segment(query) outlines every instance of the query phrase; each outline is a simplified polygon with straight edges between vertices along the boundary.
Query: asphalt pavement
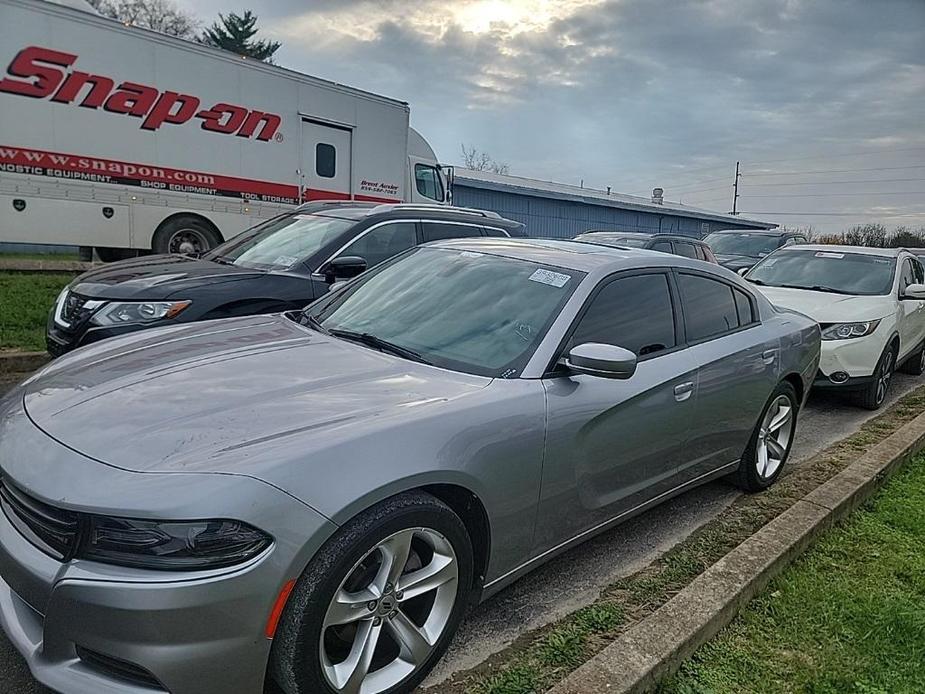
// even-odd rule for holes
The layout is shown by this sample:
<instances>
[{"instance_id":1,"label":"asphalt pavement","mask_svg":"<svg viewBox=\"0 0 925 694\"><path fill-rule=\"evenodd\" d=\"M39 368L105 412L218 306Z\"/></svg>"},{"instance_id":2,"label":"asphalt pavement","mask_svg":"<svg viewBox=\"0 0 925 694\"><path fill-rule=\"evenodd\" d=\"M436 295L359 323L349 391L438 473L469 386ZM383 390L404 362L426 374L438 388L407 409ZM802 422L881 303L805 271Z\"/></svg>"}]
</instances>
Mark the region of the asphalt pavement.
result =
<instances>
[{"instance_id":1,"label":"asphalt pavement","mask_svg":"<svg viewBox=\"0 0 925 694\"><path fill-rule=\"evenodd\" d=\"M517 582L472 611L462 625L448 653L429 678L427 685L436 684L457 671L472 667L508 645L523 631L540 627L592 602L605 586L644 567L727 507L739 493L726 482L715 482L684 494L565 553ZM833 443L848 436L877 413L855 408L839 395L813 394L800 418L790 464L798 465ZM15 694L48 694L51 690L38 685L31 677L23 660L0 632L0 692ZM896 373L888 405L922 383L925 379Z\"/></svg>"}]
</instances>

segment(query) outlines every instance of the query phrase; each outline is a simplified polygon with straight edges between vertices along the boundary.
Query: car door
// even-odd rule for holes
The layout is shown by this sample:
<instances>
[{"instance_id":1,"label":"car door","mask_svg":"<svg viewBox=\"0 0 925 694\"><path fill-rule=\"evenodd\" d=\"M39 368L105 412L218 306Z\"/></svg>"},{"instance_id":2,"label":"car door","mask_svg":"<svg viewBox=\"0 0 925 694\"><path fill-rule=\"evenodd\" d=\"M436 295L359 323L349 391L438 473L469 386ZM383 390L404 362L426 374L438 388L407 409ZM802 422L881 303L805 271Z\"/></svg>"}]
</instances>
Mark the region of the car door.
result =
<instances>
[{"instance_id":1,"label":"car door","mask_svg":"<svg viewBox=\"0 0 925 694\"><path fill-rule=\"evenodd\" d=\"M897 292L899 317L898 324L898 330L900 337L900 352L897 359L902 359L917 347L925 338L925 302L917 300L901 298L906 288L911 284L923 283L922 268L918 260L910 257L905 257L902 261Z\"/></svg>"},{"instance_id":2,"label":"car door","mask_svg":"<svg viewBox=\"0 0 925 694\"><path fill-rule=\"evenodd\" d=\"M679 340L680 327L676 296L668 271L624 273L602 283L584 306L563 345L562 354L578 344L596 342L620 345L637 353L639 362L634 376L623 381L554 370L543 379L547 402L547 437L539 518L546 519L536 527L536 550L540 552L629 511L655 496L663 488L662 479L684 463L686 445L696 406L696 365Z\"/></svg>"},{"instance_id":3,"label":"car door","mask_svg":"<svg viewBox=\"0 0 925 694\"><path fill-rule=\"evenodd\" d=\"M745 290L714 275L690 270L677 271L677 280L683 313L685 336L692 359L699 365L697 404L689 446L689 465L683 472L682 482L707 474L735 461L742 455L760 414L779 377L780 341L772 329L761 323L753 297Z\"/></svg>"}]
</instances>

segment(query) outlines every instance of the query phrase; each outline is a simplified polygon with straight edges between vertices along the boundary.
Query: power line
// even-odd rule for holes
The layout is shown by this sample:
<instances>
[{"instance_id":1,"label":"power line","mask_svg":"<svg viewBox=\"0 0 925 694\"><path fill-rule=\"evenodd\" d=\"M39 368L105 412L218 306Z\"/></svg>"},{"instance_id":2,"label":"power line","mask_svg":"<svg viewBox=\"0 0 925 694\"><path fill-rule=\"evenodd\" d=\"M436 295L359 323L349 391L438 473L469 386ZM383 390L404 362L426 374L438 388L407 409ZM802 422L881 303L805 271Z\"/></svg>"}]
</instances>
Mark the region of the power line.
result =
<instances>
[{"instance_id":1,"label":"power line","mask_svg":"<svg viewBox=\"0 0 925 694\"><path fill-rule=\"evenodd\" d=\"M828 159L857 156L862 156L870 154L920 150L925 150L925 145L908 147L898 148L890 148L875 150L855 151L857 152L828 155L824 155L768 160L750 161L752 162L745 162L752 165L759 164L811 160Z\"/></svg>"},{"instance_id":2,"label":"power line","mask_svg":"<svg viewBox=\"0 0 925 694\"><path fill-rule=\"evenodd\" d=\"M747 174L743 173L743 176L750 177L789 176L797 176L813 174L830 173L848 173L872 171L902 170L911 169L925 168L925 164L891 167L858 168L852 169L830 170L798 171L757 173Z\"/></svg>"},{"instance_id":3,"label":"power line","mask_svg":"<svg viewBox=\"0 0 925 694\"><path fill-rule=\"evenodd\" d=\"M773 186L805 186L828 185L856 184L867 183L887 183L902 182L925 181L925 178L920 178L877 179L855 180L843 181L822 181L800 182L776 183L750 183L747 185L761 188Z\"/></svg>"},{"instance_id":4,"label":"power line","mask_svg":"<svg viewBox=\"0 0 925 694\"><path fill-rule=\"evenodd\" d=\"M789 212L767 211L750 211L742 213L749 215L767 215L790 216L873 216L886 218L903 217L925 217L925 211L914 213L898 213L892 214L881 212L870 212L866 211L854 212Z\"/></svg>"}]
</instances>

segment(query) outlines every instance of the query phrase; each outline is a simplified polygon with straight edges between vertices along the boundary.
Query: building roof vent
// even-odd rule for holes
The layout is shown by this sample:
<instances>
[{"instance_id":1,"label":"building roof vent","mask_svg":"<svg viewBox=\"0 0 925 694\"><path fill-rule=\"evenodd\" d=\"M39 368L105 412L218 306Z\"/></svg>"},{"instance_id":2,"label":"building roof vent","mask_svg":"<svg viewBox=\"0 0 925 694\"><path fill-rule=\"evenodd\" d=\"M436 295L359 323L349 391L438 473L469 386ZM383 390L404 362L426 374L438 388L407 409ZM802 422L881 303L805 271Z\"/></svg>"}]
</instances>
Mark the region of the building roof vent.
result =
<instances>
[{"instance_id":1,"label":"building roof vent","mask_svg":"<svg viewBox=\"0 0 925 694\"><path fill-rule=\"evenodd\" d=\"M662 188L656 186L652 192L651 202L659 205L663 204L663 196L664 192Z\"/></svg>"}]
</instances>

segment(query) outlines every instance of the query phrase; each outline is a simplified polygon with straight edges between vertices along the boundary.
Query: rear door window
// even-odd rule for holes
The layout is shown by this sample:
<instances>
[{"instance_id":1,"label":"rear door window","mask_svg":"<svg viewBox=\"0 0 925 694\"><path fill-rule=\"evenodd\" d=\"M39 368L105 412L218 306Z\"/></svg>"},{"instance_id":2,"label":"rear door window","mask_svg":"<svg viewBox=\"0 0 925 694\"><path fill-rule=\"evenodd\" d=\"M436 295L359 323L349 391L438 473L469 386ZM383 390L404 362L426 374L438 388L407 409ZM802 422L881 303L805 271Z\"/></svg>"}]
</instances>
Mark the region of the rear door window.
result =
<instances>
[{"instance_id":1,"label":"rear door window","mask_svg":"<svg viewBox=\"0 0 925 694\"><path fill-rule=\"evenodd\" d=\"M694 259L698 259L697 251L694 244L685 242L675 241L674 243L675 253L680 256Z\"/></svg>"},{"instance_id":2,"label":"rear door window","mask_svg":"<svg viewBox=\"0 0 925 694\"><path fill-rule=\"evenodd\" d=\"M694 342L710 338L736 329L740 325L737 306L732 287L722 282L699 275L681 273L677 279L684 309L684 320L688 341Z\"/></svg>"},{"instance_id":3,"label":"rear door window","mask_svg":"<svg viewBox=\"0 0 925 694\"><path fill-rule=\"evenodd\" d=\"M666 241L659 241L652 244L651 249L652 250L668 253L670 254L673 253L672 247L670 242Z\"/></svg>"}]
</instances>

